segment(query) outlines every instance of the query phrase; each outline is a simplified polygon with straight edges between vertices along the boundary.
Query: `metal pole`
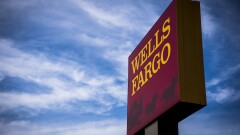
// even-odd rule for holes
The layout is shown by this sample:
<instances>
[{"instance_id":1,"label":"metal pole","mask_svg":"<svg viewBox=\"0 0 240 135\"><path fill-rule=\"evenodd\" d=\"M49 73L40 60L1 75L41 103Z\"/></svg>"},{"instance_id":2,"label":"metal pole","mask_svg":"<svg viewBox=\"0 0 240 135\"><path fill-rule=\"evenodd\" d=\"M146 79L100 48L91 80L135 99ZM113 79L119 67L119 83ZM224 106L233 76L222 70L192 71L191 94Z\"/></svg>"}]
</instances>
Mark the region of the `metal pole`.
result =
<instances>
[{"instance_id":1,"label":"metal pole","mask_svg":"<svg viewBox=\"0 0 240 135\"><path fill-rule=\"evenodd\" d=\"M145 128L145 134L143 135L178 135L178 123L174 123L168 124L160 123L159 121L155 121L154 123Z\"/></svg>"}]
</instances>

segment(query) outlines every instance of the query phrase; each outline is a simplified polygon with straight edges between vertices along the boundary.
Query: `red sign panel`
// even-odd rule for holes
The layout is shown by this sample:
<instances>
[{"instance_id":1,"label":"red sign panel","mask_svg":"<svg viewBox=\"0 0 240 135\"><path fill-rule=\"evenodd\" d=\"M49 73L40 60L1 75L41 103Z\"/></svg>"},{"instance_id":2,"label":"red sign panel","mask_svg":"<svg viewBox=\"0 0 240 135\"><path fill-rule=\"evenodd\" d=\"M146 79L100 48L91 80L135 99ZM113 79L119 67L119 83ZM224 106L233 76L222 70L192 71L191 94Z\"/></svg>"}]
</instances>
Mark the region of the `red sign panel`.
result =
<instances>
[{"instance_id":1,"label":"red sign panel","mask_svg":"<svg viewBox=\"0 0 240 135\"><path fill-rule=\"evenodd\" d=\"M132 135L134 134L159 116L173 106L180 100L178 74L178 54L177 31L177 27L176 2L172 2L163 14L157 21L147 34L132 53L129 57L128 70L128 115L127 134Z\"/></svg>"}]
</instances>

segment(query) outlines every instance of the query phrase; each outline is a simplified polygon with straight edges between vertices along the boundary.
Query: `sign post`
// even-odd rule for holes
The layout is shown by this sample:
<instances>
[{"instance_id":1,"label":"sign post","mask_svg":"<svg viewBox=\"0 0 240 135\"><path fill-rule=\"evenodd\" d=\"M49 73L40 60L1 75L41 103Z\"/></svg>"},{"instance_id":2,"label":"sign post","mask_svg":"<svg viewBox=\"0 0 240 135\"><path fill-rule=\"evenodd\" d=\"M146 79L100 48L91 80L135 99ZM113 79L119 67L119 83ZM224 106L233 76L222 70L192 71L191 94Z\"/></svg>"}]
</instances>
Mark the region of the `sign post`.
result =
<instances>
[{"instance_id":1,"label":"sign post","mask_svg":"<svg viewBox=\"0 0 240 135\"><path fill-rule=\"evenodd\" d=\"M173 123L168 125L162 124L161 124L157 121L154 122L154 123L149 126L145 128L144 135L160 135L158 134L163 135L178 135L178 123Z\"/></svg>"},{"instance_id":2,"label":"sign post","mask_svg":"<svg viewBox=\"0 0 240 135\"><path fill-rule=\"evenodd\" d=\"M145 36L129 57L128 62L128 100L127 135L156 135L160 134L167 135L178 135L178 122L205 106L206 106L206 99L202 47L200 11L200 3L196 1L186 0L173 0L173 1Z\"/></svg>"}]
</instances>

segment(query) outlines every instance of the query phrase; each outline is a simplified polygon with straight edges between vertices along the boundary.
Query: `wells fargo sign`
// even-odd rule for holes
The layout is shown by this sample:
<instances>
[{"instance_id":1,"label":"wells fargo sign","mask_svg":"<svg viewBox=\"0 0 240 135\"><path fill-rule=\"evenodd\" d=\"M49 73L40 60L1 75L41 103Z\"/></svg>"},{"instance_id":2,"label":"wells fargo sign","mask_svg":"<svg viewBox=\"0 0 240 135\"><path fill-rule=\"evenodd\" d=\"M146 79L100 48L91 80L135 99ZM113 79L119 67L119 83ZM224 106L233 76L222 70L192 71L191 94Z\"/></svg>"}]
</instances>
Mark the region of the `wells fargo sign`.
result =
<instances>
[{"instance_id":1,"label":"wells fargo sign","mask_svg":"<svg viewBox=\"0 0 240 135\"><path fill-rule=\"evenodd\" d=\"M129 57L128 78L128 115L127 134L131 135L135 134L142 129L155 120L160 118L165 122L172 121L177 122L181 120L206 105L206 100L204 78L201 33L201 26L199 2L193 2L190 0L174 0L142 40ZM160 117L164 115L164 119Z\"/></svg>"}]
</instances>

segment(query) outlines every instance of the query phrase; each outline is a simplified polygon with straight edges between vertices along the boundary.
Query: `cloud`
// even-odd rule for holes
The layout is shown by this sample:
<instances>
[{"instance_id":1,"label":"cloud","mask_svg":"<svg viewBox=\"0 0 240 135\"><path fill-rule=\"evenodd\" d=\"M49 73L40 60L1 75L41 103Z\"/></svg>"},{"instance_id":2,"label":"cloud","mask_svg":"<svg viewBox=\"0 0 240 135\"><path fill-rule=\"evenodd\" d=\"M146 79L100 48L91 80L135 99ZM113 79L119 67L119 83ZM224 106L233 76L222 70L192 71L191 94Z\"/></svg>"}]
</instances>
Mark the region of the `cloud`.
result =
<instances>
[{"instance_id":1,"label":"cloud","mask_svg":"<svg viewBox=\"0 0 240 135\"><path fill-rule=\"evenodd\" d=\"M215 101L219 103L223 103L230 102L238 101L240 98L239 76L238 76L240 69L240 64L236 65L227 69L228 70L223 70L222 73L220 73L218 77L212 79L206 83L207 89L207 96L209 97L210 101Z\"/></svg>"},{"instance_id":2,"label":"cloud","mask_svg":"<svg viewBox=\"0 0 240 135\"><path fill-rule=\"evenodd\" d=\"M106 10L102 9L98 7L97 7L91 3L83 0L81 1L75 1L78 6L87 13L95 20L99 23L107 27L112 26L110 25L117 27L123 27L128 28L126 27L131 27L131 25L122 15L118 14L114 14L111 12L106 12Z\"/></svg>"},{"instance_id":3,"label":"cloud","mask_svg":"<svg viewBox=\"0 0 240 135\"><path fill-rule=\"evenodd\" d=\"M144 35L149 30L149 26L150 26L157 20L158 16L153 10L149 10L149 8L153 8L153 6L154 5L138 2L142 4L137 5L128 4L132 2L130 0L129 3L113 4L107 4L110 2L104 1L103 0L102 5L101 3L82 0L82 1L73 0L73 4L74 3L82 10L90 16L94 22L105 28L108 28L109 30L114 29L118 29L118 31L135 32L139 32ZM138 8L141 7L140 9Z\"/></svg>"},{"instance_id":4,"label":"cloud","mask_svg":"<svg viewBox=\"0 0 240 135\"><path fill-rule=\"evenodd\" d=\"M224 81L230 78L234 75L234 73L238 72L240 69L240 64L237 64L237 65L230 67L226 70L223 70L222 73L221 72L217 78L214 78L207 82L207 87L210 87L215 86Z\"/></svg>"},{"instance_id":5,"label":"cloud","mask_svg":"<svg viewBox=\"0 0 240 135\"><path fill-rule=\"evenodd\" d=\"M4 78L4 76L1 72L0 74L0 80L1 82Z\"/></svg>"},{"instance_id":6,"label":"cloud","mask_svg":"<svg viewBox=\"0 0 240 135\"><path fill-rule=\"evenodd\" d=\"M240 91L238 90L230 89L232 88L226 89L228 88L224 89L218 88L216 92L207 91L207 94L210 100L213 100L219 103L223 103L230 102L238 101L240 98Z\"/></svg>"},{"instance_id":7,"label":"cloud","mask_svg":"<svg viewBox=\"0 0 240 135\"><path fill-rule=\"evenodd\" d=\"M122 135L126 133L126 121L115 119L108 119L110 120L96 121L92 121L80 123L70 124L55 124L57 123L51 124L44 124L32 123L28 121L15 121L5 124L7 123L1 123L0 121L0 133L6 135L24 135L28 134L29 135L50 135L54 134L63 135L97 135L95 134L102 135Z\"/></svg>"},{"instance_id":8,"label":"cloud","mask_svg":"<svg viewBox=\"0 0 240 135\"><path fill-rule=\"evenodd\" d=\"M218 84L222 81L224 80L220 78L215 78L213 79L208 82L207 83L207 87L209 87L214 86Z\"/></svg>"},{"instance_id":9,"label":"cloud","mask_svg":"<svg viewBox=\"0 0 240 135\"><path fill-rule=\"evenodd\" d=\"M20 107L25 107L35 109L37 110L42 109L53 109L57 108L62 105L71 106L68 102L75 100L79 100L79 104L81 104L81 101L97 101L98 106L83 106L87 108L81 110L83 113L85 109L86 112L97 113L103 113L110 110L114 104L126 104L126 90L124 84L118 84L115 82L118 78L117 77L109 76L95 72L89 72L91 67L86 68L85 66L73 61L68 60L60 58L56 60L52 60L47 58L41 54L35 54L27 53L13 47L16 44L10 40L2 39L0 41L0 50L1 48L0 57L0 72L2 76L1 78L4 78L4 76L17 77L25 80L30 81L39 85L48 87L51 91L46 93L36 94L32 94L23 92L19 93L10 92L0 93L0 98L3 102L0 103L1 109L5 108L12 109ZM106 108L98 112L93 109L95 107L101 107ZM112 101L105 100L107 96L113 97L114 100Z\"/></svg>"},{"instance_id":10,"label":"cloud","mask_svg":"<svg viewBox=\"0 0 240 135\"><path fill-rule=\"evenodd\" d=\"M70 61L67 61L63 59L58 61L59 62L53 62L49 60L44 56L40 54L38 55L33 55L22 52L17 49L12 47L13 43L9 40L1 39L0 41L1 47L0 45L1 53L1 58L0 56L1 61L0 63L1 67L0 71L3 73L6 73L12 76L17 76L26 79L31 79L32 76L34 79L38 79L39 77L43 77L52 73L61 74L77 82L81 80L84 75L84 73L81 68L81 65L76 65L78 64ZM72 66L67 66L70 65Z\"/></svg>"},{"instance_id":11,"label":"cloud","mask_svg":"<svg viewBox=\"0 0 240 135\"><path fill-rule=\"evenodd\" d=\"M112 62L113 63L115 64L113 65L117 65L116 68L117 70L125 81L127 78L127 72L125 71L128 71L128 58L131 53L132 49L133 51L133 46L134 46L132 42L128 41L127 41L122 44L116 47L112 48L108 48L104 53L103 57L108 60Z\"/></svg>"},{"instance_id":12,"label":"cloud","mask_svg":"<svg viewBox=\"0 0 240 135\"><path fill-rule=\"evenodd\" d=\"M210 38L215 34L217 27L217 22L216 24L213 18L206 10L207 6L206 8L205 5L202 5L201 11L203 12L201 12L202 16L201 14L202 22L202 31L204 35Z\"/></svg>"},{"instance_id":13,"label":"cloud","mask_svg":"<svg viewBox=\"0 0 240 135\"><path fill-rule=\"evenodd\" d=\"M110 41L109 40L98 37L93 37L85 34L81 34L77 36L77 40L78 38L81 42L85 42L87 45L91 45L97 47L105 47L110 45Z\"/></svg>"}]
</instances>

